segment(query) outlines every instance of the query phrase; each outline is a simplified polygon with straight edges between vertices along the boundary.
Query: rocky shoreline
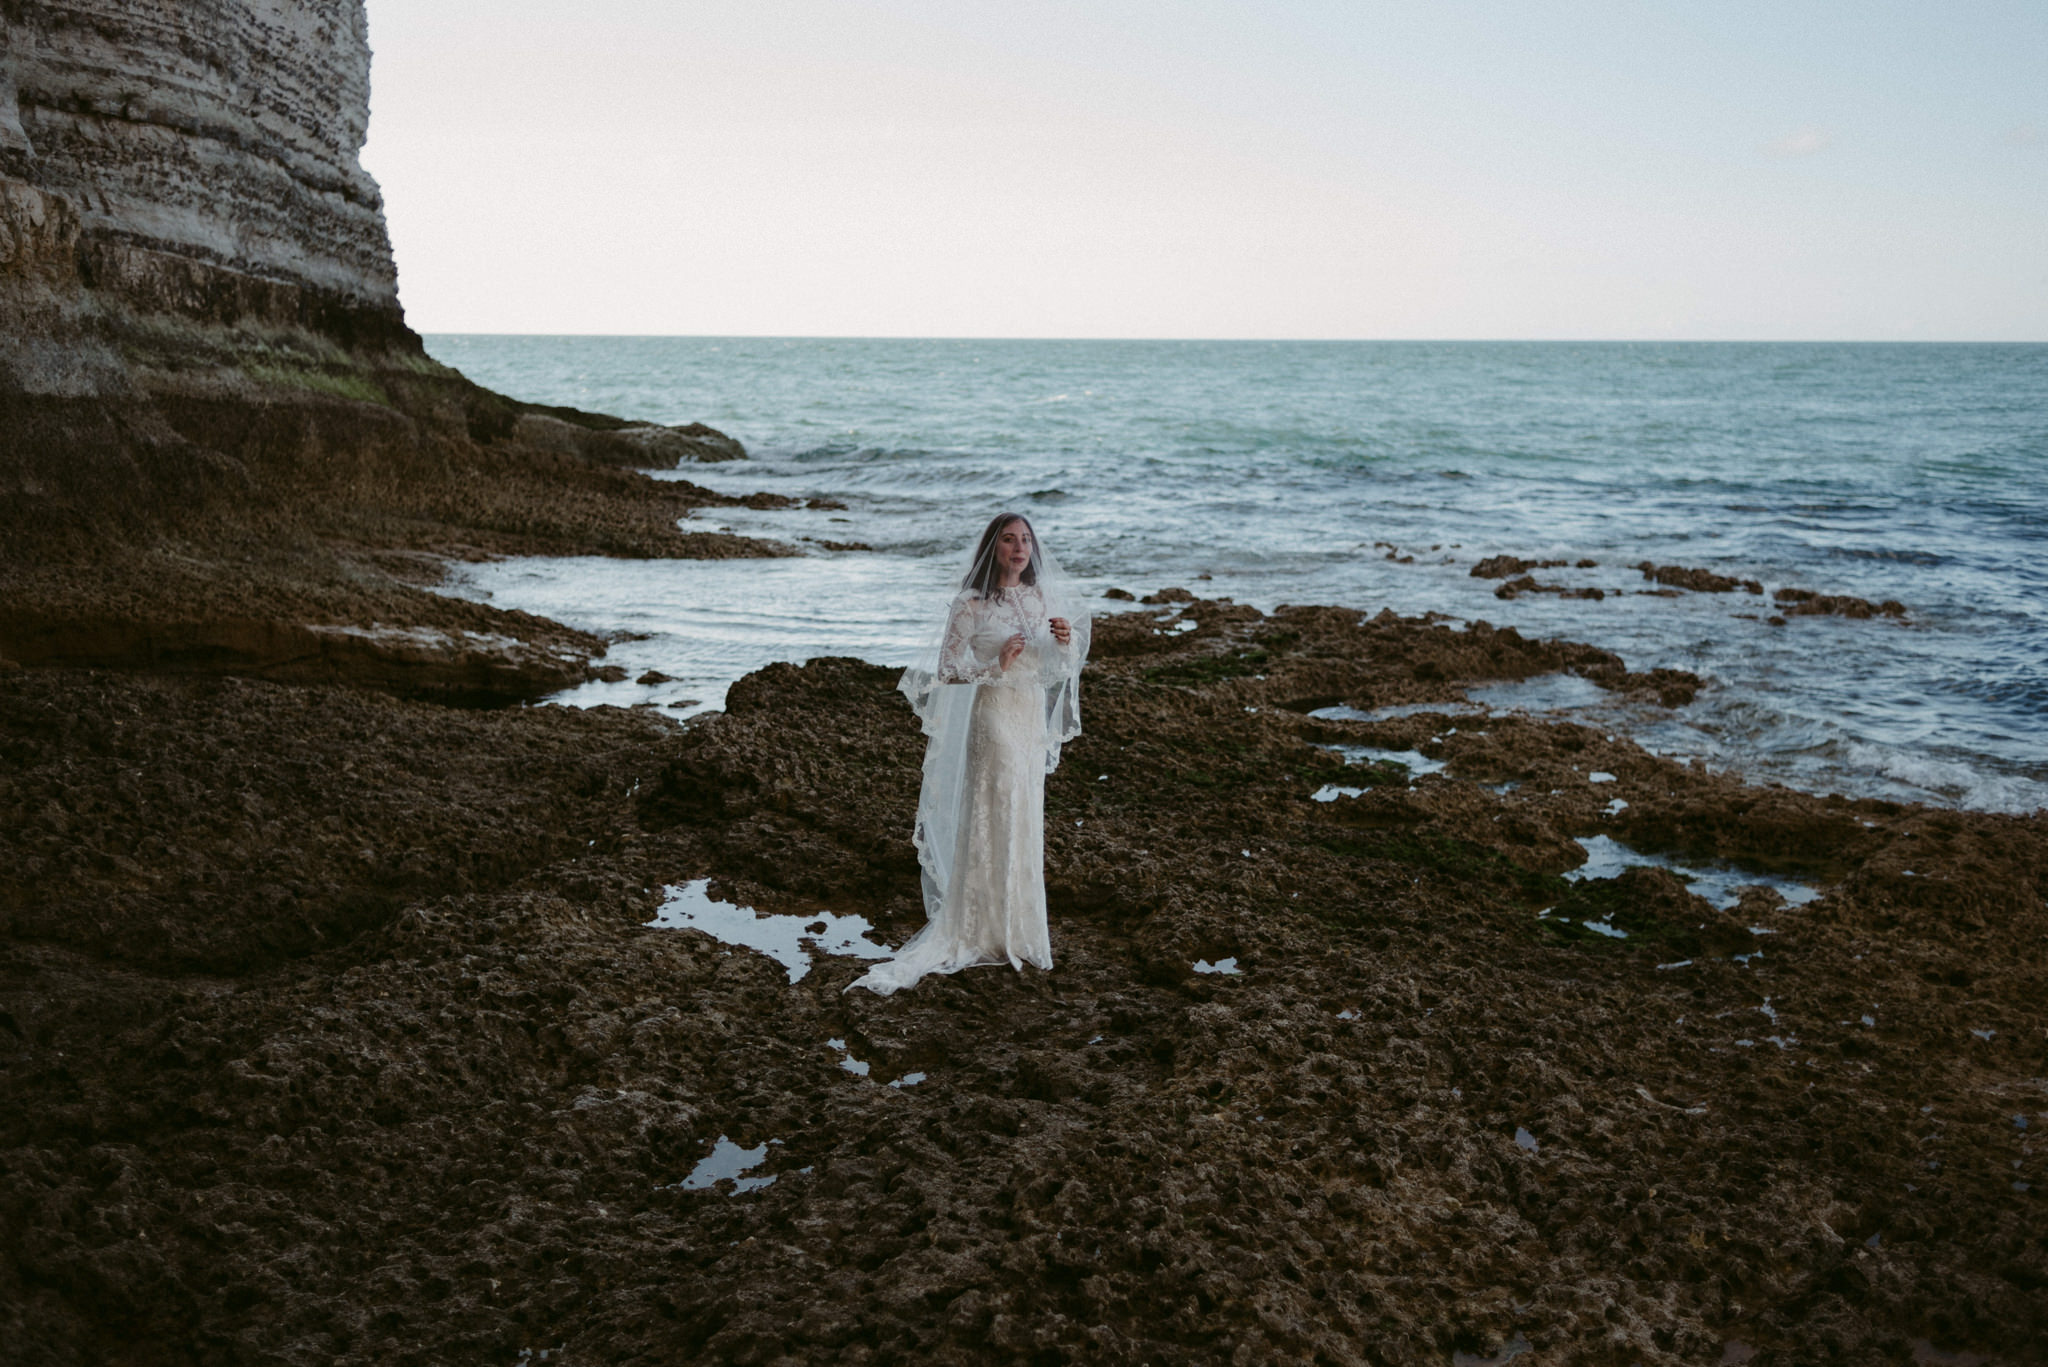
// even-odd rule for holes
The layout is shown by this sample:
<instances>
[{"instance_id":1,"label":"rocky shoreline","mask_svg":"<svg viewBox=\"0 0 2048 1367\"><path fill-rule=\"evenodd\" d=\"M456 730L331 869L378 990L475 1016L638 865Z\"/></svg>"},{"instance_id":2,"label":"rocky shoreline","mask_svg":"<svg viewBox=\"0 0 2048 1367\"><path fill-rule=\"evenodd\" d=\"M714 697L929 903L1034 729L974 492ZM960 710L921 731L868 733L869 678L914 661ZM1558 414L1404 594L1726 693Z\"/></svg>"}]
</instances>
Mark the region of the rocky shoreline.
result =
<instances>
[{"instance_id":1,"label":"rocky shoreline","mask_svg":"<svg viewBox=\"0 0 2048 1367\"><path fill-rule=\"evenodd\" d=\"M1701 680L1503 629L1329 606L1254 610L1165 588L1098 622L1081 737L1047 787L1054 972L973 971L887 1000L843 993L861 962L822 954L797 966L656 919L675 888L789 918L862 917L896 944L922 915L909 834L923 742L888 670L840 658L772 666L735 684L722 714L519 706L598 673L603 639L431 590L449 562L501 556L764 557L798 548L719 532L702 512L743 500L642 472L744 454L725 434L519 402L434 362L405 322L378 190L357 161L368 119L368 25L361 3L28 4L0 12L0 1104L0 1344L21 1364L836 1363L2027 1363L2048 1343L2048 1268L2036 1149L2048 1112L2042 957L2048 821L1807 795L1672 763L1599 729L1462 707L1469 685L1569 671L1649 708L1688 706ZM1629 593L1762 592L1763 585L1646 561ZM1782 585L1780 614L1900 617L1903 607ZM1490 556L1498 594L1623 592L1534 577L1561 564ZM1671 865L1731 860L1766 882L1705 899Z\"/></svg>"},{"instance_id":2,"label":"rocky shoreline","mask_svg":"<svg viewBox=\"0 0 2048 1367\"><path fill-rule=\"evenodd\" d=\"M1598 648L1326 606L1274 612L1179 595L1099 622L1086 725L1047 792L1054 972L974 971L886 1001L842 992L860 961L819 955L806 975L697 931L648 928L668 886L708 877L711 895L770 913L864 915L893 943L921 919L909 830L921 741L888 671L845 659L769 667L734 686L727 711L679 724L650 709L465 708L323 683L44 667L0 673L6 931L0 945L6 1330L23 1361L432 1362L563 1348L562 1361L955 1362L1574 1362L2036 1361L2048 1327L2035 1139L2048 1121L2040 952L2048 847L2044 822L1747 787L1580 726L1462 709L1463 686L1564 670L1678 705L1684 679L1641 677ZM1810 880L1822 895L1799 906L1760 886L1715 906L1663 868L1568 880L1593 837ZM745 1181L684 1183L721 1144L759 1154Z\"/></svg>"},{"instance_id":3,"label":"rocky shoreline","mask_svg":"<svg viewBox=\"0 0 2048 1367\"><path fill-rule=\"evenodd\" d=\"M690 525L701 508L787 502L776 495L734 499L683 481L655 481L641 471L515 446L449 441L447 461L355 472L360 487L340 493L283 478L248 501L140 526L96 545L19 524L0 543L0 658L27 665L229 674L290 681L348 683L410 696L489 705L536 699L593 676L606 642L544 619L434 592L450 562L522 554L743 558L797 555L796 547Z\"/></svg>"}]
</instances>

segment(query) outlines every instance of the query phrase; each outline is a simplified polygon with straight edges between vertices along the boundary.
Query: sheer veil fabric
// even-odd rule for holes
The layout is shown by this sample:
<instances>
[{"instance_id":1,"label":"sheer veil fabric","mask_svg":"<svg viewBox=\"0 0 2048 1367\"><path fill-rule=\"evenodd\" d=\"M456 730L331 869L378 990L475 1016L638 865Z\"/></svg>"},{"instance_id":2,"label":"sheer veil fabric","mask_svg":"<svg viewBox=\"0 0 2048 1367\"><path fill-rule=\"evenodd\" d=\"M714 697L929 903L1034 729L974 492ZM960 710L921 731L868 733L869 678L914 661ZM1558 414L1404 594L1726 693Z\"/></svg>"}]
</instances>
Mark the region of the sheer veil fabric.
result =
<instances>
[{"instance_id":1,"label":"sheer veil fabric","mask_svg":"<svg viewBox=\"0 0 2048 1367\"><path fill-rule=\"evenodd\" d=\"M1091 635L1086 606L1070 580L1033 532L1029 565L1014 588L996 588L996 532L1021 517L999 518L969 553L954 593L921 653L898 682L928 736L914 833L928 923L893 956L850 985L886 995L931 975L987 964L1052 966L1043 881L1043 794L1045 777L1057 767L1061 746L1081 732L1079 682ZM1004 641L1022 634L1024 650L1006 670L999 661ZM1071 639L1063 647L1051 633L1051 618L1067 619Z\"/></svg>"}]
</instances>

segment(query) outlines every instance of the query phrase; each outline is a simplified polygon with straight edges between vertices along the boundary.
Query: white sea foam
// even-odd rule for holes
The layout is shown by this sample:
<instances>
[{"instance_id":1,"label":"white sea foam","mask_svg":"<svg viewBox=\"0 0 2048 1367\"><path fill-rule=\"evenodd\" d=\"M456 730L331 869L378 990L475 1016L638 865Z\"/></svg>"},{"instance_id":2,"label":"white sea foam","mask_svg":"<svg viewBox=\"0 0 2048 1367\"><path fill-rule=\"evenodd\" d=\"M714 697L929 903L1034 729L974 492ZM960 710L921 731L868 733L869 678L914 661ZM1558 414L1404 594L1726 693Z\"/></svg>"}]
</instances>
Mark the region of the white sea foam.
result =
<instances>
[{"instance_id":1,"label":"white sea foam","mask_svg":"<svg viewBox=\"0 0 2048 1367\"><path fill-rule=\"evenodd\" d=\"M1466 689L1467 698L1488 711L1506 713L1545 713L1598 708L1610 702L1610 695L1591 682L1577 675L1554 673L1518 680L1477 686Z\"/></svg>"}]
</instances>

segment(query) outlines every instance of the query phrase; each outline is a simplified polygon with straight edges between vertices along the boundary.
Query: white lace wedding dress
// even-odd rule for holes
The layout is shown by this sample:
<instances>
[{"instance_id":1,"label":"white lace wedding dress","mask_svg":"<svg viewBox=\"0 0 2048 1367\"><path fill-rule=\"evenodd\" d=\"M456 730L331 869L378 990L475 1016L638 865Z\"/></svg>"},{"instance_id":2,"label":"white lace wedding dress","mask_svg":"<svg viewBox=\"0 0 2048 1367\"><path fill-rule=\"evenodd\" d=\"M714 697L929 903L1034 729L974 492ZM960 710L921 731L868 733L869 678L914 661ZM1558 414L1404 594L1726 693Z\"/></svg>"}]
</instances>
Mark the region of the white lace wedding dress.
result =
<instances>
[{"instance_id":1,"label":"white lace wedding dress","mask_svg":"<svg viewBox=\"0 0 2048 1367\"><path fill-rule=\"evenodd\" d=\"M984 598L964 590L952 603L934 673L927 722L929 743L915 837L925 881L929 922L898 953L853 984L884 994L912 985L922 976L990 964L1052 966L1044 885L1043 795L1047 772L1057 761L1058 743L1078 728L1078 711L1070 695L1086 639L1063 646L1051 634L1047 601L1037 588L1023 585ZM1004 642L1021 632L1025 650L1006 670L999 661Z\"/></svg>"}]
</instances>

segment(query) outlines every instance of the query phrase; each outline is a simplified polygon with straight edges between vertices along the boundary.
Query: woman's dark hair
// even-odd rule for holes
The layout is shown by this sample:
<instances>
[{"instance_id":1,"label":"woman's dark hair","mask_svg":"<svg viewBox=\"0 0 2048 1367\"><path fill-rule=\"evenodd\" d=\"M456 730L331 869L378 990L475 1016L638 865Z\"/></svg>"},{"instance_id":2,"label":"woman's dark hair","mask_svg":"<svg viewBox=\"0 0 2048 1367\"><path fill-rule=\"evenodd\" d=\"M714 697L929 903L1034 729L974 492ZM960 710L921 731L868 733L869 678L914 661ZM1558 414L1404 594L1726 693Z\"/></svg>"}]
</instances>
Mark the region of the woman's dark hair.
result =
<instances>
[{"instance_id":1,"label":"woman's dark hair","mask_svg":"<svg viewBox=\"0 0 2048 1367\"><path fill-rule=\"evenodd\" d=\"M1002 530L1012 522L1022 523L1032 539L1032 557L1020 575L1020 584L1036 584L1038 555L1035 532L1027 518L1020 514L1007 512L996 515L987 526L978 543L976 553L963 587L973 591L977 597L986 598L992 596L1001 583L1001 571L995 560L995 544Z\"/></svg>"}]
</instances>

